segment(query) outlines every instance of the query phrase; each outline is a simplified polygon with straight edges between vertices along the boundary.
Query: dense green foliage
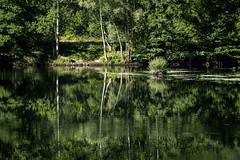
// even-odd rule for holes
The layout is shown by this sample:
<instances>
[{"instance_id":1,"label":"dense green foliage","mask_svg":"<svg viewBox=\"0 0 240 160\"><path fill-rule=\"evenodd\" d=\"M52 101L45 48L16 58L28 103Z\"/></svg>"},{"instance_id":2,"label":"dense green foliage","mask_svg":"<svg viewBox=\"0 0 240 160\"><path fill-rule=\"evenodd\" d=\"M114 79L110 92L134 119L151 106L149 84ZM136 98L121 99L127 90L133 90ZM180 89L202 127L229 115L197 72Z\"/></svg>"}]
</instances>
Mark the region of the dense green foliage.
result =
<instances>
[{"instance_id":1,"label":"dense green foliage","mask_svg":"<svg viewBox=\"0 0 240 160\"><path fill-rule=\"evenodd\" d=\"M99 14L100 8L103 21L104 36L108 54L109 56L114 57L112 61L122 58L126 61L146 62L158 56L163 56L168 60L175 61L175 60L199 62L224 62L225 66L235 65L238 61L240 57L240 0L216 0L212 1L204 0L163 0L159 1L155 0L86 0L65 0L60 2L60 35L64 40L83 39L88 39L92 37L102 38ZM18 60L32 62L41 61L49 58L54 55L56 15L56 0L43 0L39 1L33 0L19 1L1 0L0 5L0 62L6 62ZM77 52L92 54L89 52L84 52L89 48L80 48L76 47ZM99 54L94 58L99 60ZM81 56L77 58L81 59Z\"/></svg>"},{"instance_id":2,"label":"dense green foliage","mask_svg":"<svg viewBox=\"0 0 240 160\"><path fill-rule=\"evenodd\" d=\"M0 63L7 62L10 60L28 60L29 57L31 57L30 61L35 62L36 59L41 60L47 59L49 57L53 54L53 50L55 38L54 31L55 12L51 1L19 1L1 0L0 5Z\"/></svg>"}]
</instances>

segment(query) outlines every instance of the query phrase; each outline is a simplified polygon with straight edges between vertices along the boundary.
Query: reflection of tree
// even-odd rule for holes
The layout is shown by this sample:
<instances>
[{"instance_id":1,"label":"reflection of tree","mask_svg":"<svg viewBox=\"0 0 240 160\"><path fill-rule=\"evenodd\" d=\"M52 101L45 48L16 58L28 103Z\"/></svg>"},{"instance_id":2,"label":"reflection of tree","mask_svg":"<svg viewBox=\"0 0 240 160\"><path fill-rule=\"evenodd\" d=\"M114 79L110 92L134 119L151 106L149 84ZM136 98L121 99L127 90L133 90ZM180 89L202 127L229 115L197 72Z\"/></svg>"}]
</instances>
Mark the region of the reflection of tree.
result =
<instances>
[{"instance_id":1,"label":"reflection of tree","mask_svg":"<svg viewBox=\"0 0 240 160\"><path fill-rule=\"evenodd\" d=\"M121 70L121 75L119 88L118 91L115 102L113 106L112 112L114 112L115 109L118 102L121 91L122 87L123 79L123 74ZM109 110L109 112L110 112L110 111Z\"/></svg>"},{"instance_id":2,"label":"reflection of tree","mask_svg":"<svg viewBox=\"0 0 240 160\"><path fill-rule=\"evenodd\" d=\"M184 155L190 159L194 155L198 153L202 153L206 152L206 154L215 156L216 152L226 154L228 154L230 150L226 147L224 148L223 144L217 140L213 140L206 135L201 134L203 129L204 129L198 121L194 117L190 118L186 121L179 117L172 117L174 118L159 119L157 122L159 123L151 123L146 118L141 121L133 123L129 122L131 130L128 132L125 122L116 121L111 125L106 125L109 120L107 119L103 119L103 126L102 130L105 136L105 139L103 143L102 149L101 147L102 159L128 159L130 154L132 159L157 159L157 157L166 159L171 158L175 159ZM74 132L64 132L65 136L70 138L68 141L68 143L71 139L72 145L83 144L89 148L84 152L88 158L93 159L100 150L99 148L97 148L98 141L90 141L86 140L86 136L90 138L94 130L90 129L94 126L87 124L82 129L78 129ZM131 147L128 146L128 136L132 137L131 138ZM76 147L70 147L74 148L76 153L72 153L70 154L77 155L75 154L82 151L76 149ZM83 130L85 130L89 127L88 131L84 134ZM95 148L95 152L91 153L87 152L94 150ZM185 123L178 123L182 121L185 121ZM69 125L65 130L69 130ZM77 139L71 137L78 137ZM70 152L74 152L71 149Z\"/></svg>"},{"instance_id":3,"label":"reflection of tree","mask_svg":"<svg viewBox=\"0 0 240 160\"><path fill-rule=\"evenodd\" d=\"M161 116L180 115L187 115L190 113L197 113L200 117L204 115L209 112L215 117L217 116L223 118L230 118L232 117L239 118L240 115L238 111L238 89L235 87L229 87L226 83L226 85L215 83L209 84L209 82L197 82L200 84L196 84L196 82L186 82L182 81L168 82L161 80L162 81L157 81L149 80L150 92L150 96L149 98L152 103L148 104L150 111L148 116L152 116L157 115Z\"/></svg>"},{"instance_id":4,"label":"reflection of tree","mask_svg":"<svg viewBox=\"0 0 240 160\"><path fill-rule=\"evenodd\" d=\"M151 117L155 120L155 117L162 117L176 115L187 115L191 113L199 114L201 116L209 112L216 117L217 116L222 118L239 117L238 107L239 109L238 87L231 87L227 84L222 84L205 82L181 81L147 80L141 77L128 77L130 76L123 77L122 72L120 74L107 74L106 81L109 77L109 83L105 85L104 97L102 97L102 80L105 76L91 71L85 71L83 70L75 74L64 75L64 77L72 76L68 84L63 78L64 85L63 83L62 89L65 94L63 94L63 104L70 107L62 108L66 114L65 117L78 117L82 120L86 120L93 117L89 115L96 115L100 113L96 106L101 103L101 99L104 98L104 103L101 104L106 106L102 109L103 114L109 113L114 109L113 115L123 116L128 115L131 117L138 114ZM70 116L71 113L75 116ZM235 106L233 107L226 107L228 106ZM73 83L71 85L71 79Z\"/></svg>"},{"instance_id":5,"label":"reflection of tree","mask_svg":"<svg viewBox=\"0 0 240 160\"><path fill-rule=\"evenodd\" d=\"M60 123L59 119L60 117L59 102L59 78L57 73L56 76L56 87L57 99L56 97L57 101L57 133L58 147L58 157L60 157Z\"/></svg>"},{"instance_id":6,"label":"reflection of tree","mask_svg":"<svg viewBox=\"0 0 240 160\"><path fill-rule=\"evenodd\" d=\"M1 149L0 159L4 159L8 158L15 159L27 159L31 157L40 158L48 158L52 157L51 152L49 155L48 150L53 150L55 144L50 141L54 137L49 133L53 133L54 129L53 125L54 119L53 114L54 104L52 100L54 99L53 92L53 82L49 81L49 78L53 75L45 75L37 70L28 68L24 70L18 70L14 72L0 72L2 79L0 80L9 93L8 95L0 96L0 125L1 123L0 132L0 151ZM51 73L51 70L48 71Z\"/></svg>"},{"instance_id":7,"label":"reflection of tree","mask_svg":"<svg viewBox=\"0 0 240 160\"><path fill-rule=\"evenodd\" d=\"M0 155L0 159L15 157L26 159L30 157L51 159L58 156L58 143L61 139L61 158L98 159L100 151L99 141L101 145L102 159L138 159L177 158L183 155L187 158L197 153L203 153L214 157L216 152L222 153L223 157L230 152L229 148L237 148L239 144L239 129L237 125L231 125L239 120L240 97L239 84L235 83L219 83L184 81L151 80L144 77L124 75L121 70L108 70L101 74L92 69L84 69L72 70L59 68L57 78L54 70L44 70L30 69L7 73L0 72L1 77L0 90ZM53 133L60 133L60 127L61 123L61 133L56 138ZM105 118L110 111L111 117ZM56 130L56 115L58 123ZM59 80L62 86L57 85ZM118 74L110 74L114 71Z\"/></svg>"},{"instance_id":8,"label":"reflection of tree","mask_svg":"<svg viewBox=\"0 0 240 160\"><path fill-rule=\"evenodd\" d=\"M103 87L102 94L101 103L100 110L100 114L99 118L100 116L99 123L99 137L100 141L99 146L101 152L102 146L101 142L102 134L102 118L103 110L103 106L105 95L106 91L107 93L106 86L107 71L107 69L105 69L104 78Z\"/></svg>"}]
</instances>

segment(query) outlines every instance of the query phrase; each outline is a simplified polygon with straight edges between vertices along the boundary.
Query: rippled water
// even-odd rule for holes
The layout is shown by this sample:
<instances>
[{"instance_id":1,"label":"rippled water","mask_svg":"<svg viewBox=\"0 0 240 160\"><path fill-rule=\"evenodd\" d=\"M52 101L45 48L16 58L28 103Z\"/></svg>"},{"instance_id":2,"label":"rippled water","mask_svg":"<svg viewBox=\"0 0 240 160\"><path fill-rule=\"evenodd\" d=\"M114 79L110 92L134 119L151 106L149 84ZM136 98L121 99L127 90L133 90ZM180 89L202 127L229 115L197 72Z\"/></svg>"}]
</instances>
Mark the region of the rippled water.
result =
<instances>
[{"instance_id":1,"label":"rippled water","mask_svg":"<svg viewBox=\"0 0 240 160\"><path fill-rule=\"evenodd\" d=\"M169 70L167 75L158 78L150 76L145 69L137 68L40 68L26 68L24 69L9 69L0 71L0 159L187 159L194 160L211 159L215 160L226 159L240 159L240 86L239 82L240 72L227 70Z\"/></svg>"}]
</instances>

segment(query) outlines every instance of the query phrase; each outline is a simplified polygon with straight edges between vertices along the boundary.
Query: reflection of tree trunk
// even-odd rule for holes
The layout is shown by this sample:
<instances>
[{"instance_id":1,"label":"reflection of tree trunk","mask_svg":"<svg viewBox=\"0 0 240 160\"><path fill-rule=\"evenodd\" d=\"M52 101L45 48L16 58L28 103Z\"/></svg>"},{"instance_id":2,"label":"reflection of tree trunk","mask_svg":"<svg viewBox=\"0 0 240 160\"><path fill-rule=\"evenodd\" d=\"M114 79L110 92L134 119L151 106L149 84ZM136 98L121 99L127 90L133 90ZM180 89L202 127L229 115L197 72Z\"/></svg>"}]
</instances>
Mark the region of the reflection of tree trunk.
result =
<instances>
[{"instance_id":1,"label":"reflection of tree trunk","mask_svg":"<svg viewBox=\"0 0 240 160\"><path fill-rule=\"evenodd\" d=\"M159 160L159 137L158 124L158 120L157 118L156 123L157 137L156 136L157 142L157 160Z\"/></svg>"},{"instance_id":2,"label":"reflection of tree trunk","mask_svg":"<svg viewBox=\"0 0 240 160\"><path fill-rule=\"evenodd\" d=\"M99 137L100 141L99 145L100 151L102 148L101 142L102 130L102 119L103 109L104 97L106 88L106 84L107 70L105 70L104 77L104 81L102 93L102 96L100 109L100 113L99 128Z\"/></svg>"},{"instance_id":3,"label":"reflection of tree trunk","mask_svg":"<svg viewBox=\"0 0 240 160\"><path fill-rule=\"evenodd\" d=\"M104 101L104 97L106 88L106 82L107 72L105 69L104 77L104 81L102 93L101 104L100 113L100 117L102 114L102 110Z\"/></svg>"},{"instance_id":4,"label":"reflection of tree trunk","mask_svg":"<svg viewBox=\"0 0 240 160\"><path fill-rule=\"evenodd\" d=\"M57 13L56 28L56 54L58 57L59 53L59 0L57 0Z\"/></svg>"},{"instance_id":5,"label":"reflection of tree trunk","mask_svg":"<svg viewBox=\"0 0 240 160\"><path fill-rule=\"evenodd\" d=\"M122 86L123 78L123 73L121 71L121 77L120 84L117 96L115 104L113 108L113 112L115 109L116 105L117 105L120 94Z\"/></svg>"},{"instance_id":6,"label":"reflection of tree trunk","mask_svg":"<svg viewBox=\"0 0 240 160\"><path fill-rule=\"evenodd\" d=\"M149 131L149 158L150 160L152 156L151 149L152 151L151 142L151 132L150 121L148 119Z\"/></svg>"},{"instance_id":7,"label":"reflection of tree trunk","mask_svg":"<svg viewBox=\"0 0 240 160\"><path fill-rule=\"evenodd\" d=\"M101 6L102 8L101 4L101 0L99 0L100 10L100 22L101 28L102 38L104 50L105 61L107 62L108 61L107 57L106 48L104 34L103 25L102 14L102 10Z\"/></svg>"},{"instance_id":8,"label":"reflection of tree trunk","mask_svg":"<svg viewBox=\"0 0 240 160\"><path fill-rule=\"evenodd\" d=\"M105 100L108 90L109 87L112 82L112 79L110 77L109 82L107 85L104 97Z\"/></svg>"},{"instance_id":9,"label":"reflection of tree trunk","mask_svg":"<svg viewBox=\"0 0 240 160\"><path fill-rule=\"evenodd\" d=\"M59 115L60 117L59 108L59 78L57 73L56 78L56 85L57 99L57 127L58 141L58 157L60 157L60 128Z\"/></svg>"},{"instance_id":10,"label":"reflection of tree trunk","mask_svg":"<svg viewBox=\"0 0 240 160\"><path fill-rule=\"evenodd\" d=\"M131 149L130 136L130 131L129 124L130 122L128 120L128 158L131 159Z\"/></svg>"}]
</instances>

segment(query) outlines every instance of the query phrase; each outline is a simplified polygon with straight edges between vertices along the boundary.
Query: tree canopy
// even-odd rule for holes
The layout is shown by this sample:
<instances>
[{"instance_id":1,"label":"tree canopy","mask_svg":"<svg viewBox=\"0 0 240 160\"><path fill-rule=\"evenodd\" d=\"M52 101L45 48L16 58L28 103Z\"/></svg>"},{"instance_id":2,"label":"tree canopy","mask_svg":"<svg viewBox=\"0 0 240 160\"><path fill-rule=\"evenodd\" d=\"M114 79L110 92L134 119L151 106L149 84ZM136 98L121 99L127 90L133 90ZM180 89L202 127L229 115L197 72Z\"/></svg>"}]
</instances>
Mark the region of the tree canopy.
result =
<instances>
[{"instance_id":1,"label":"tree canopy","mask_svg":"<svg viewBox=\"0 0 240 160\"><path fill-rule=\"evenodd\" d=\"M230 65L238 63L240 56L240 0L216 0L212 1L204 0L163 0L159 1L155 0L100 0L67 0L65 1L60 1L60 37L67 39L81 37L81 39L99 38L103 37L103 44L106 44L107 54L111 58L116 57L122 61L129 61L146 62L158 56L162 56L171 61L194 61L192 62L220 61ZM55 50L56 10L56 0L43 0L39 1L33 0L19 1L1 0L0 5L0 62L10 62L18 60L23 61L37 61L48 60L54 57ZM102 22L99 21L102 16Z\"/></svg>"}]
</instances>

